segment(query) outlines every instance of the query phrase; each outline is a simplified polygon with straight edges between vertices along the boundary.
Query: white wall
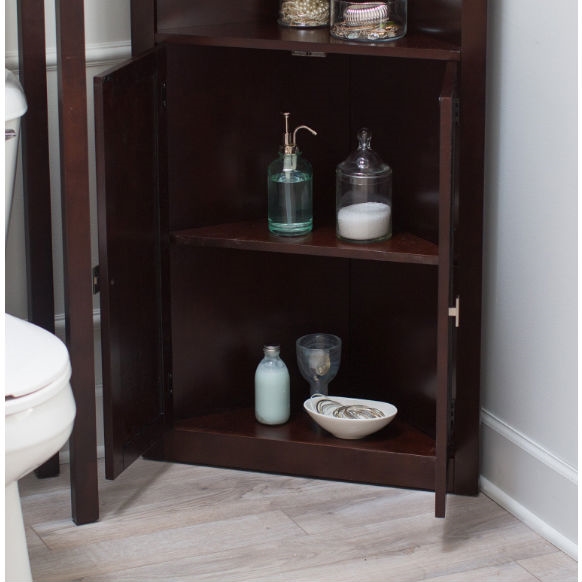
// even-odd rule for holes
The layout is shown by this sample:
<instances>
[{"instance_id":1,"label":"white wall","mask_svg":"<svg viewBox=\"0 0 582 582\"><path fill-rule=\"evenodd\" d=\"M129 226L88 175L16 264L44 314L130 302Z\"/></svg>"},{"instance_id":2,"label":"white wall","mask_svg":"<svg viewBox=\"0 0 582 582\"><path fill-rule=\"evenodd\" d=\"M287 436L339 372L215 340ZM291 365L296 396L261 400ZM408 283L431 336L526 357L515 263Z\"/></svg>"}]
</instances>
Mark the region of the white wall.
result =
<instances>
[{"instance_id":1,"label":"white wall","mask_svg":"<svg viewBox=\"0 0 582 582\"><path fill-rule=\"evenodd\" d=\"M577 265L576 0L562 0L559 10L547 11L547 2L540 0L489 0L489 34L485 232L482 427L482 486L485 491L571 555L577 552L577 394L576 271ZM85 0L90 110L90 147L92 151L92 75L129 54L129 0ZM22 237L12 224L6 266L6 311L25 316L26 304L23 300ZM57 145L55 110L53 3L47 0L49 85L51 117L51 141ZM15 0L6 0L6 61L11 69L16 64ZM56 307L58 322L63 320L60 245L55 243ZM58 158L51 159L53 192L58 192ZM60 213L58 200L54 205L57 239ZM91 188L94 197L93 166Z\"/></svg>"},{"instance_id":2,"label":"white wall","mask_svg":"<svg viewBox=\"0 0 582 582\"><path fill-rule=\"evenodd\" d=\"M486 189L484 249L484 301L482 417L482 488L536 528L542 527L549 538L574 554L577 546L577 31L577 0L563 0L549 18L547 3L541 0L489 0Z\"/></svg>"}]
</instances>

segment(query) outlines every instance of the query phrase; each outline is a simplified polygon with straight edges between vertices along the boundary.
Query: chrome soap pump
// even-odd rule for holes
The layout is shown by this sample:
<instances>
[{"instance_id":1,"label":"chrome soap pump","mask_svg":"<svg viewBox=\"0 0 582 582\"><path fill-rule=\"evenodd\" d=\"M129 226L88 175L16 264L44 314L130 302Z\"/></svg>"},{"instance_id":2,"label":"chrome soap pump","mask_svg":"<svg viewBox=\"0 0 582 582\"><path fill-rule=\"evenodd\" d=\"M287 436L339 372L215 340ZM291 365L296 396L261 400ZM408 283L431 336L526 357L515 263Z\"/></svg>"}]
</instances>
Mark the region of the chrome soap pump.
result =
<instances>
[{"instance_id":1,"label":"chrome soap pump","mask_svg":"<svg viewBox=\"0 0 582 582\"><path fill-rule=\"evenodd\" d=\"M313 226L313 170L310 162L303 158L301 152L296 144L296 135L299 129L306 129L314 135L318 134L306 125L298 126L291 135L289 128L289 113L283 113L285 120L284 144L280 147L278 158L271 163L268 168L268 228L271 233L281 236L299 236L309 233Z\"/></svg>"}]
</instances>

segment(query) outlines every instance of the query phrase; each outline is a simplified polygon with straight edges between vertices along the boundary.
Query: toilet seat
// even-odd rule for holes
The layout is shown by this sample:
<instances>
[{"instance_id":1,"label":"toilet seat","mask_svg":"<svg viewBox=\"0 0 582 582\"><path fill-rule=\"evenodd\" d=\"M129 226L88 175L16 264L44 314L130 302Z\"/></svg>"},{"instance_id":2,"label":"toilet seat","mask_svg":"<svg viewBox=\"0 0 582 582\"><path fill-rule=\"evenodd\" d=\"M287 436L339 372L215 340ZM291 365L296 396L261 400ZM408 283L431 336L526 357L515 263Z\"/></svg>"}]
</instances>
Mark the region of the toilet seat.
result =
<instances>
[{"instance_id":1,"label":"toilet seat","mask_svg":"<svg viewBox=\"0 0 582 582\"><path fill-rule=\"evenodd\" d=\"M64 344L53 334L33 324L6 314L5 319L5 415L14 414L43 403L68 384L71 374L71 368L68 352Z\"/></svg>"}]
</instances>

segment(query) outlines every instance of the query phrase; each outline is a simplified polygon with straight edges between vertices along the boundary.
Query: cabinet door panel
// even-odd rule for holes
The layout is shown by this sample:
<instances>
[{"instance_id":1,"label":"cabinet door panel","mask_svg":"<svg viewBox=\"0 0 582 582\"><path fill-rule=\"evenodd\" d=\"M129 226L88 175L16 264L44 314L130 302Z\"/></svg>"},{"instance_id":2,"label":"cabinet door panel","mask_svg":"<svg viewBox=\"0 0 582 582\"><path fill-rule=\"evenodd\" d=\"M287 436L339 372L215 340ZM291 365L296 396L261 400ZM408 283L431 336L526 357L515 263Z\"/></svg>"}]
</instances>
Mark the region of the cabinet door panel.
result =
<instances>
[{"instance_id":1,"label":"cabinet door panel","mask_svg":"<svg viewBox=\"0 0 582 582\"><path fill-rule=\"evenodd\" d=\"M163 380L161 318L160 247L158 171L158 112L160 89L156 52L152 52L95 79L95 98L101 304L106 476L113 479L145 451L160 433L163 422Z\"/></svg>"},{"instance_id":2,"label":"cabinet door panel","mask_svg":"<svg viewBox=\"0 0 582 582\"><path fill-rule=\"evenodd\" d=\"M456 111L457 89L457 70L454 64L450 62L445 72L440 98L440 130L439 134L440 148L439 219L439 264L438 287L437 350L437 390L436 449L437 459L435 479L435 513L437 517L444 517L446 492L448 488L449 452L451 445L451 406L453 382L453 372L454 322L449 309L453 302L453 257L454 253L453 224L454 209L453 192L455 186L454 175L456 170L455 159L455 139L457 130Z\"/></svg>"}]
</instances>

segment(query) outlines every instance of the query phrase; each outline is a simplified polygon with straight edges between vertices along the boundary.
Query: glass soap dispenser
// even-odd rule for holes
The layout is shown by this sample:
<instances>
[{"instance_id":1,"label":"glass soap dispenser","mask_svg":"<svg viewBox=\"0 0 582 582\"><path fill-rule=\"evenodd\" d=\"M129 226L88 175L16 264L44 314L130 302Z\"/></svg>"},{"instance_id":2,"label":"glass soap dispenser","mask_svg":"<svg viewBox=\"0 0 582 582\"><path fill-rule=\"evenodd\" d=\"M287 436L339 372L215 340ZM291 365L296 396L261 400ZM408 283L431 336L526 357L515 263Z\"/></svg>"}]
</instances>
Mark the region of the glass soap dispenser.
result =
<instances>
[{"instance_id":1,"label":"glass soap dispenser","mask_svg":"<svg viewBox=\"0 0 582 582\"><path fill-rule=\"evenodd\" d=\"M269 425L283 424L289 420L290 416L290 378L288 370L280 355L280 347L275 345L266 345L263 349L264 355L255 372L255 416L258 422Z\"/></svg>"},{"instance_id":2,"label":"glass soap dispenser","mask_svg":"<svg viewBox=\"0 0 582 582\"><path fill-rule=\"evenodd\" d=\"M388 239L392 233L392 169L382 161L379 155L371 149L371 133L366 127L358 131L358 148L343 162L338 165L336 171L336 206L337 216L336 231L338 238L349 241L360 242L373 242Z\"/></svg>"},{"instance_id":3,"label":"glass soap dispenser","mask_svg":"<svg viewBox=\"0 0 582 582\"><path fill-rule=\"evenodd\" d=\"M318 135L315 131L305 125L298 126L291 135L289 131L289 113L283 113L285 120L284 144L280 147L278 158L271 163L268 168L268 228L271 233L281 236L299 236L309 233L313 226L313 172L311 163L304 158L296 144L296 135L299 129L306 129L314 135Z\"/></svg>"}]
</instances>

